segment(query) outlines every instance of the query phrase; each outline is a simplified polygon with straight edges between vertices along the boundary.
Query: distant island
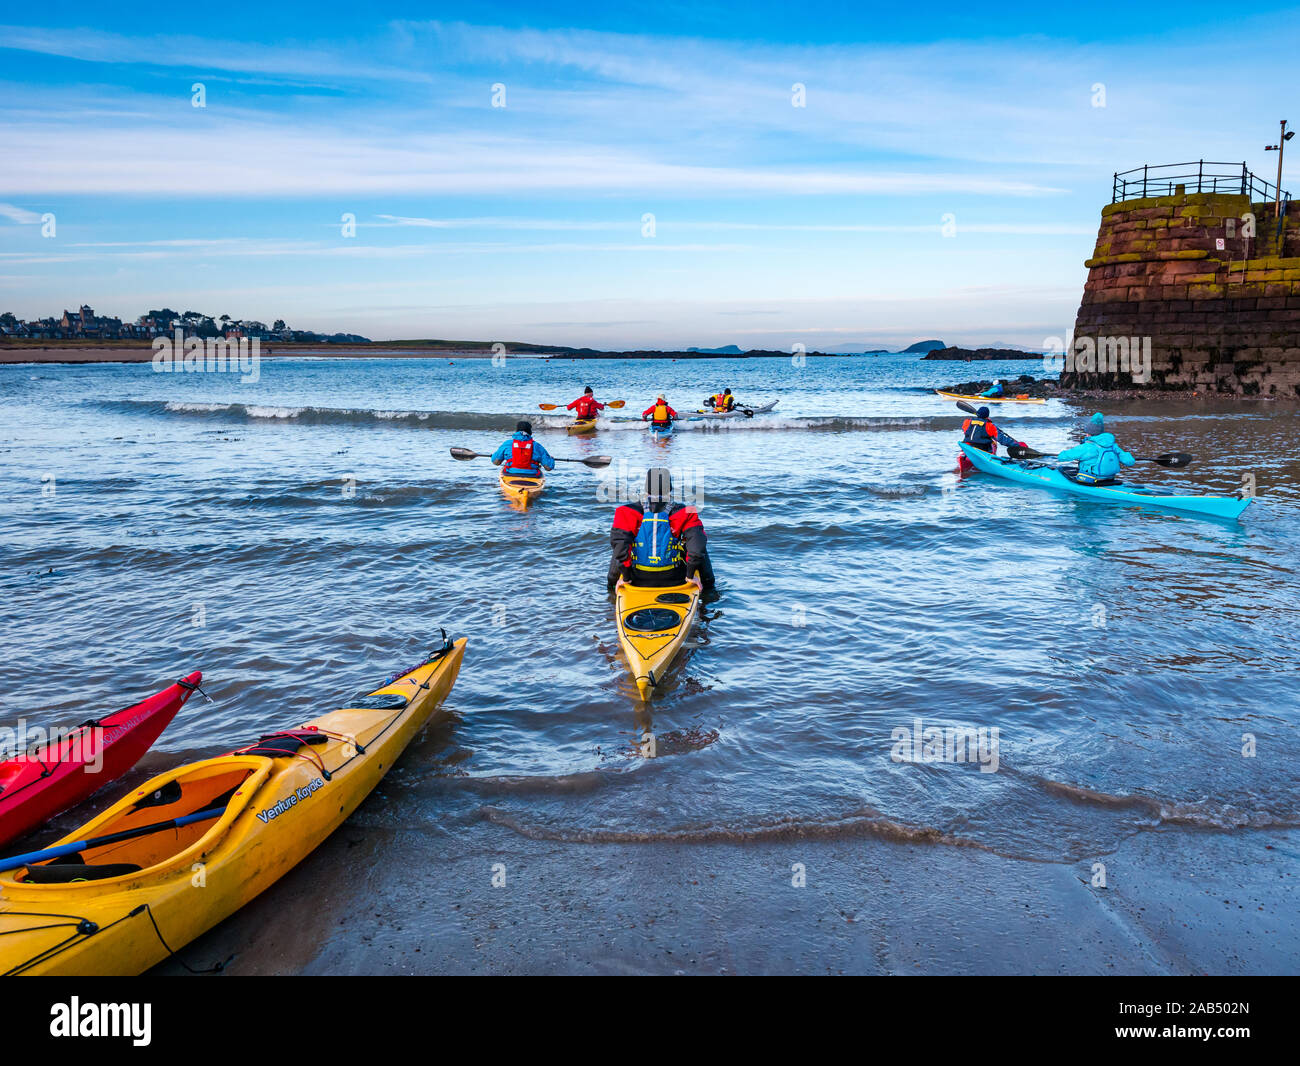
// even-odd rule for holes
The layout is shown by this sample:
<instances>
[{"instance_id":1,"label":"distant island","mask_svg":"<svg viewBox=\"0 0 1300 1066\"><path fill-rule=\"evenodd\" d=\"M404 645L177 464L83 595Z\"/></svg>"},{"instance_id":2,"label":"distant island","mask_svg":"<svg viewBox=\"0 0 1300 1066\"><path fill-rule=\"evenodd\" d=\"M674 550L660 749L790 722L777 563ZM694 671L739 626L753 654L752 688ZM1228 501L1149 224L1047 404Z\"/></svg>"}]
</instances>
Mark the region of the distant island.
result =
<instances>
[{"instance_id":1,"label":"distant island","mask_svg":"<svg viewBox=\"0 0 1300 1066\"><path fill-rule=\"evenodd\" d=\"M709 354L716 355L740 355L744 353L741 348L734 344L712 348L689 347L687 351L691 353Z\"/></svg>"},{"instance_id":2,"label":"distant island","mask_svg":"<svg viewBox=\"0 0 1300 1066\"><path fill-rule=\"evenodd\" d=\"M923 358L927 360L974 361L1041 360L1042 354L1017 349L991 348L969 349L957 347L942 347L928 351Z\"/></svg>"},{"instance_id":3,"label":"distant island","mask_svg":"<svg viewBox=\"0 0 1300 1066\"><path fill-rule=\"evenodd\" d=\"M944 341L932 339L919 341L903 349L904 354L913 353L929 352L947 348Z\"/></svg>"}]
</instances>

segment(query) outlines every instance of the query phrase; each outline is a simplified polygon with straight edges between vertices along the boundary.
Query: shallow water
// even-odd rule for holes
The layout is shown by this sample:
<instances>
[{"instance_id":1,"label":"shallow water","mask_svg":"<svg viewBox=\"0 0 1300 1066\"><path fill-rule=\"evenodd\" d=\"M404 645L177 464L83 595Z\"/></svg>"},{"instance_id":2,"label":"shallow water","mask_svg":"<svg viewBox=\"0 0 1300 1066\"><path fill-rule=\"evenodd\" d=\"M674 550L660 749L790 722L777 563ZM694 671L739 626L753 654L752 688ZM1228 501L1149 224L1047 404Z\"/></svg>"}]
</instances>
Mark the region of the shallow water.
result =
<instances>
[{"instance_id":1,"label":"shallow water","mask_svg":"<svg viewBox=\"0 0 1300 1066\"><path fill-rule=\"evenodd\" d=\"M6 653L0 662L3 720L73 723L136 700L196 666L216 704L192 699L148 759L153 769L306 719L377 683L449 632L470 638L449 726L411 750L367 816L444 831L485 820L532 839L568 841L737 841L872 834L939 846L956 843L1023 858L1065 862L1109 853L1134 833L1172 824L1211 830L1300 825L1295 565L1300 552L1300 418L1294 405L1147 398L1108 411L1110 427L1136 455L1183 449L1198 456L1188 471L1142 470L1146 483L1228 494L1252 473L1260 495L1239 524L1098 503L954 472L961 415L928 392L962 378L1042 372L1037 363L958 365L894 357L748 361L550 363L521 359L265 360L255 386L228 375L159 375L142 365L0 366L0 581ZM562 463L532 511L510 510L486 461L454 462L450 445L490 452L524 414L556 456L613 455L612 476L634 483L648 464L671 466L698 497L721 587L689 655L649 713L639 708L617 648L604 582L612 479ZM635 414L662 388L681 413L724 384L750 403L780 398L777 412L747 421L686 423L668 443L653 443L635 422L608 422L596 438L569 438L537 402L567 402L588 382ZM893 761L891 734L922 724L998 730L996 773L969 763ZM1080 438L1089 410L1056 402L995 415L1035 448L1052 451Z\"/></svg>"}]
</instances>

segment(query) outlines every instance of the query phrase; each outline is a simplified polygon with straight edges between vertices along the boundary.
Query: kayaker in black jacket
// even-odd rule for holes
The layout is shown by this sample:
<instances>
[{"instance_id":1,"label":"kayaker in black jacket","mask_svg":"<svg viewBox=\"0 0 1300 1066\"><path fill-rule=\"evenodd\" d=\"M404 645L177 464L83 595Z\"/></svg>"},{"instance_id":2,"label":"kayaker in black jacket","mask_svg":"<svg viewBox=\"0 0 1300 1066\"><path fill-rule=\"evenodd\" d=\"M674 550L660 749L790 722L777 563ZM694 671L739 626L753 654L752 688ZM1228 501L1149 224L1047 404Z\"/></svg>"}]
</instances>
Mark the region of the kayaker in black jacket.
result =
<instances>
[{"instance_id":1,"label":"kayaker in black jacket","mask_svg":"<svg viewBox=\"0 0 1300 1066\"><path fill-rule=\"evenodd\" d=\"M695 508L673 502L670 472L665 467L647 470L645 499L642 508L625 503L616 509L610 536L612 555L607 576L607 588L612 591L620 577L631 584L647 586L678 585L695 578L705 591L713 590L716 582L707 547L707 534Z\"/></svg>"},{"instance_id":2,"label":"kayaker in black jacket","mask_svg":"<svg viewBox=\"0 0 1300 1066\"><path fill-rule=\"evenodd\" d=\"M1008 447L1014 446L1025 447L1023 443L1016 440L1000 429L989 420L989 407L982 406L978 409L976 417L966 419L963 424L963 442L981 450L992 454L996 454L996 444L1000 443Z\"/></svg>"}]
</instances>

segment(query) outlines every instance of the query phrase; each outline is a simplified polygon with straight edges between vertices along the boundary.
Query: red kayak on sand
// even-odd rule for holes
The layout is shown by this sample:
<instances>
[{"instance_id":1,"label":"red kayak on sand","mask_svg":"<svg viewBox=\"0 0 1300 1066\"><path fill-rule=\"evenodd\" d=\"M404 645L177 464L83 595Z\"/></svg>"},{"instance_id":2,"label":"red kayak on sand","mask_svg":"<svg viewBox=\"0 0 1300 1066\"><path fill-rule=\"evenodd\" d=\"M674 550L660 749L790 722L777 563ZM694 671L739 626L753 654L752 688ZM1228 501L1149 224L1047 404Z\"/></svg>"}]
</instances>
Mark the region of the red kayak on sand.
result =
<instances>
[{"instance_id":1,"label":"red kayak on sand","mask_svg":"<svg viewBox=\"0 0 1300 1066\"><path fill-rule=\"evenodd\" d=\"M161 692L137 704L100 719L91 720L53 739L0 762L0 843L7 842L41 824L54 815L74 805L128 771L153 744L202 681L201 672L196 671Z\"/></svg>"}]
</instances>

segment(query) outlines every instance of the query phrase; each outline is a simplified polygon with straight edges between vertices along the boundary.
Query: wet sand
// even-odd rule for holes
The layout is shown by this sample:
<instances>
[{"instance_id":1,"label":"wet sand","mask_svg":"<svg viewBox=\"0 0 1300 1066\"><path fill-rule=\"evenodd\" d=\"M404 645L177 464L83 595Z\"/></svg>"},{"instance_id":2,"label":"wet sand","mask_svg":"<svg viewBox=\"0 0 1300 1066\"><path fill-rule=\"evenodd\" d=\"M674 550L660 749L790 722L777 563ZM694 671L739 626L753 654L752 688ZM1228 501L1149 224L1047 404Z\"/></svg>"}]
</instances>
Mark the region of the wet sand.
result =
<instances>
[{"instance_id":1,"label":"wet sand","mask_svg":"<svg viewBox=\"0 0 1300 1066\"><path fill-rule=\"evenodd\" d=\"M1109 888L1091 888L1091 865L1022 861L975 849L891 842L872 837L737 844L580 844L526 839L499 825L409 826L397 831L368 825L364 809L283 881L180 954L196 970L230 958L226 973L245 975L324 974L1283 974L1300 968L1300 931L1293 920L1300 832L1255 830L1229 834L1163 830L1139 834L1105 857ZM791 887L791 864L806 865L807 887ZM505 863L506 887L492 888L493 863ZM169 961L154 973L183 975L182 966Z\"/></svg>"}]
</instances>

